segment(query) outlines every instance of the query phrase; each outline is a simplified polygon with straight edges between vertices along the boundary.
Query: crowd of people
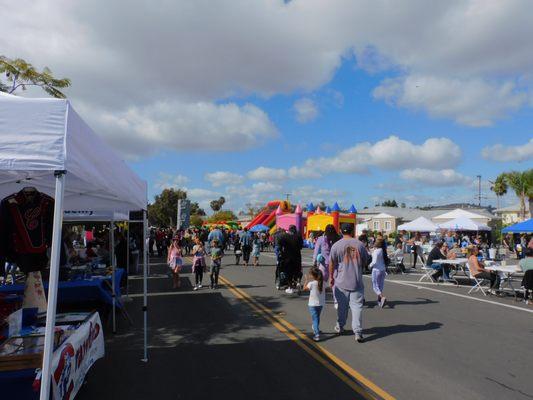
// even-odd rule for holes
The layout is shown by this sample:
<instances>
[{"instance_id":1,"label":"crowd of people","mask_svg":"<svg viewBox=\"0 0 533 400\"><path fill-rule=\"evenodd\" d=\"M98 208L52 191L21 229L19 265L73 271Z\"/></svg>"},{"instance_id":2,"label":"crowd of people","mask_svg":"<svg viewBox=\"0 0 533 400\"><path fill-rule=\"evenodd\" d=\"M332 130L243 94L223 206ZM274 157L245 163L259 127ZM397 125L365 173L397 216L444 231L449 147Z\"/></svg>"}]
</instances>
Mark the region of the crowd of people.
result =
<instances>
[{"instance_id":1,"label":"crowd of people","mask_svg":"<svg viewBox=\"0 0 533 400\"><path fill-rule=\"evenodd\" d=\"M260 253L272 247L276 259L275 278L276 288L288 294L298 293L302 290L309 290L308 306L312 321L313 340L320 341L320 316L325 306L326 290L328 286L332 293L333 304L337 314L336 333L342 335L351 310L352 329L358 342L362 342L362 313L364 302L363 273L371 272L372 289L376 296L378 306L385 307L387 300L384 292L388 266L397 263L401 271L407 271L403 261L406 254L412 254L412 268L416 268L418 262L436 271L431 276L434 281L450 279L450 271L447 265L438 260L462 257L466 257L472 276L490 281L490 293L495 293L499 285L499 275L484 268L481 255L491 247L490 238L486 236L443 232L434 238L417 233L411 236L402 231L392 239L383 234L364 231L355 239L353 225L342 226L339 234L332 225L328 225L323 232L314 232L312 237L313 249L313 265L304 278L301 253L304 245L301 233L293 225L286 231L279 229L272 234L252 232L248 229L234 230L216 227L212 229L198 228L174 231L168 230L152 230L148 244L152 255L156 250L160 256L166 255L173 278L173 287L177 289L180 285L179 274L182 268L184 256L191 255L195 291L203 288L203 274L210 272L210 289L217 289L222 257L232 250L235 259L234 265L259 267ZM531 254L526 261L532 270L533 241L524 236L525 245L531 248L523 253ZM432 248L425 257L428 246Z\"/></svg>"}]
</instances>

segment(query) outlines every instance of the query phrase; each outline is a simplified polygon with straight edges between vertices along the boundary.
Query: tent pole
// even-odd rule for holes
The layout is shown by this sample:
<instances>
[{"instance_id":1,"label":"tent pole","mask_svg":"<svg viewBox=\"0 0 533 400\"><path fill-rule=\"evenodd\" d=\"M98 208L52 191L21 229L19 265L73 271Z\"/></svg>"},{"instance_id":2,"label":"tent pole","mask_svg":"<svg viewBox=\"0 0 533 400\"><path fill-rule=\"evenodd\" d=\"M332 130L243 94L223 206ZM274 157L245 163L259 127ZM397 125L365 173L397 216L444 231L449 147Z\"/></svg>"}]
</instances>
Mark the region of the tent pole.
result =
<instances>
[{"instance_id":1,"label":"tent pole","mask_svg":"<svg viewBox=\"0 0 533 400\"><path fill-rule=\"evenodd\" d=\"M115 267L115 252L114 229L114 218L112 218L110 225L110 248L111 246L110 253L111 258L112 276L112 332L116 334L116 300Z\"/></svg>"},{"instance_id":2,"label":"tent pole","mask_svg":"<svg viewBox=\"0 0 533 400\"><path fill-rule=\"evenodd\" d=\"M127 243L127 251L126 276L127 276L126 283L126 296L129 296L129 283L130 263L130 224L128 221L127 226L127 239L126 237Z\"/></svg>"},{"instance_id":3,"label":"tent pole","mask_svg":"<svg viewBox=\"0 0 533 400\"><path fill-rule=\"evenodd\" d=\"M148 260L147 235L147 211L143 209L143 304L144 330L144 350L142 362L148 362L148 356L147 349L148 345L147 328L148 323L147 320L147 274Z\"/></svg>"},{"instance_id":4,"label":"tent pole","mask_svg":"<svg viewBox=\"0 0 533 400\"><path fill-rule=\"evenodd\" d=\"M51 367L54 348L54 335L56 314L58 282L60 262L61 236L63 213L63 203L65 176L66 171L55 171L54 175L56 180L54 203L53 232L52 237L50 270L49 279L47 312L45 332L43 361L40 394L40 400L48 400L50 392L51 382Z\"/></svg>"}]
</instances>

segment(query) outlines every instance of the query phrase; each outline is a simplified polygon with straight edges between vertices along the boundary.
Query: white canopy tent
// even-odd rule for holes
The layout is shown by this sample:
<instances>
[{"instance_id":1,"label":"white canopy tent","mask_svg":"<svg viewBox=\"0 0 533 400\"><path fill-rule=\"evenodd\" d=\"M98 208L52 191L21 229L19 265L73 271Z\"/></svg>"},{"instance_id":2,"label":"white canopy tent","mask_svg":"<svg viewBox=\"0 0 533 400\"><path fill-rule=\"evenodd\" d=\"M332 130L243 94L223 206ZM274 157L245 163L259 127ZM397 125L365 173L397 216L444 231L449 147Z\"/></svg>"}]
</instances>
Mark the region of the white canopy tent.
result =
<instances>
[{"instance_id":1,"label":"white canopy tent","mask_svg":"<svg viewBox=\"0 0 533 400\"><path fill-rule=\"evenodd\" d=\"M30 99L0 93L0 198L19 191L24 187L30 186L55 198L46 326L40 396L41 400L49 398L53 344L53 334L55 323L63 210L88 210L97 211L120 210L147 210L147 186L90 128L73 109L67 99ZM144 360L147 361L147 294L146 290L147 250L144 245ZM144 236L146 236L146 212L144 212Z\"/></svg>"},{"instance_id":2,"label":"white canopy tent","mask_svg":"<svg viewBox=\"0 0 533 400\"><path fill-rule=\"evenodd\" d=\"M490 221L491 218L485 215L458 208L453 210L436 216L432 218L437 224L447 222L453 220L457 218L464 217L479 223L486 224Z\"/></svg>"},{"instance_id":3,"label":"white canopy tent","mask_svg":"<svg viewBox=\"0 0 533 400\"><path fill-rule=\"evenodd\" d=\"M437 225L433 223L433 222L426 218L421 216L410 222L400 225L396 228L400 231L404 230L410 232L435 232L437 229Z\"/></svg>"},{"instance_id":4,"label":"white canopy tent","mask_svg":"<svg viewBox=\"0 0 533 400\"><path fill-rule=\"evenodd\" d=\"M438 224L438 228L441 230L464 231L490 231L491 229L490 227L482 223L477 222L470 219L466 217L459 217L450 221Z\"/></svg>"}]
</instances>

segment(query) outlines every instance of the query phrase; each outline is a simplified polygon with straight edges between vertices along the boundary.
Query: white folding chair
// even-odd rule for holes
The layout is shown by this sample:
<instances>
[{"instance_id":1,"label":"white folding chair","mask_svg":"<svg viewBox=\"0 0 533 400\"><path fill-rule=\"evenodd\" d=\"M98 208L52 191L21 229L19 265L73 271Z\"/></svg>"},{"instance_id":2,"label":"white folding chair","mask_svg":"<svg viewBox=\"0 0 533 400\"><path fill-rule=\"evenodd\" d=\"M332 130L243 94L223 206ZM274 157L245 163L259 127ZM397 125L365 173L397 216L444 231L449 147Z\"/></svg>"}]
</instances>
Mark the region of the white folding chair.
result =
<instances>
[{"instance_id":1,"label":"white folding chair","mask_svg":"<svg viewBox=\"0 0 533 400\"><path fill-rule=\"evenodd\" d=\"M489 281L488 280L483 278L479 279L472 275L469 268L468 269L468 265L465 266L468 270L469 278L474 281L474 284L469 291L468 294L479 291L481 291L485 297L487 294L484 289L482 285L489 283Z\"/></svg>"},{"instance_id":2,"label":"white folding chair","mask_svg":"<svg viewBox=\"0 0 533 400\"><path fill-rule=\"evenodd\" d=\"M418 282L422 282L425 278L426 279L431 282L434 282L432 276L435 272L435 269L432 268L423 264L421 269L423 273L423 275L419 280Z\"/></svg>"}]
</instances>

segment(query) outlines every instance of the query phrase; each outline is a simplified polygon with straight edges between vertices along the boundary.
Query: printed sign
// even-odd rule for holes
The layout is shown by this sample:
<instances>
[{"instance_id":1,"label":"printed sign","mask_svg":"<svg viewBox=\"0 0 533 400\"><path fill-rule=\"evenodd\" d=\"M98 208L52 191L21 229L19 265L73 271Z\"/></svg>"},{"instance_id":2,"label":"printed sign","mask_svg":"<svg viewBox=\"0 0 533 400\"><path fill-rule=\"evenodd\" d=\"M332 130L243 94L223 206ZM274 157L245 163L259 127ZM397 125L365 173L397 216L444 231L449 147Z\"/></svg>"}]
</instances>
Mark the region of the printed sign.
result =
<instances>
[{"instance_id":1,"label":"printed sign","mask_svg":"<svg viewBox=\"0 0 533 400\"><path fill-rule=\"evenodd\" d=\"M90 319L83 324L55 351L53 356L52 383L54 400L70 400L74 398L82 385L89 369L96 360L104 356L105 350L103 332L100 318L98 313L94 313Z\"/></svg>"}]
</instances>

